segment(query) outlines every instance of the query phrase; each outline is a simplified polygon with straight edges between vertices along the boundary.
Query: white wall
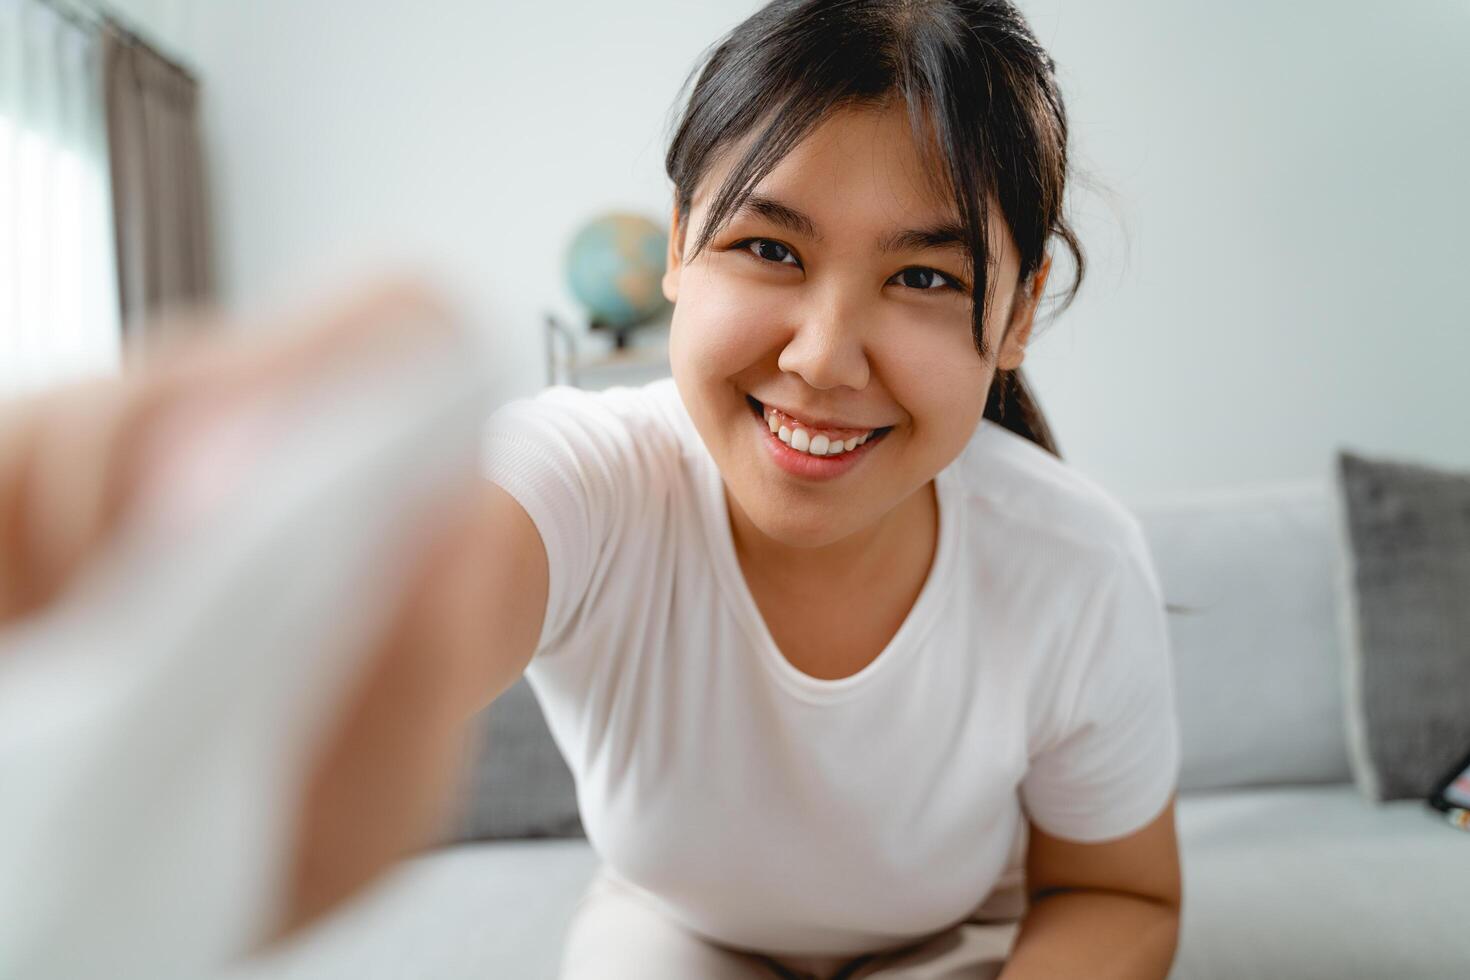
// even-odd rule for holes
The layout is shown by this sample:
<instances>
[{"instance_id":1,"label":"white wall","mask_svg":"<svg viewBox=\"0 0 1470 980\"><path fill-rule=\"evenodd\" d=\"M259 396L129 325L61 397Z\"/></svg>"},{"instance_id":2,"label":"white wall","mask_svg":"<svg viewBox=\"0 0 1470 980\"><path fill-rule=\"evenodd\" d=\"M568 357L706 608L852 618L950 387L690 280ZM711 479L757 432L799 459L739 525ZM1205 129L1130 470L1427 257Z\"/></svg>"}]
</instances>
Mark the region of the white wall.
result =
<instances>
[{"instance_id":1,"label":"white wall","mask_svg":"<svg viewBox=\"0 0 1470 980\"><path fill-rule=\"evenodd\" d=\"M1334 447L1470 466L1470 277L1465 274L1470 228L1470 6L1456 0L1408 0L1398 3L1031 0L1024 5L1060 66L1080 162L1109 190L1074 199L1093 267L1078 304L1037 336L1028 365L1067 458L1129 498L1263 480L1327 477ZM224 290L232 306L261 306L401 257L437 273L474 314L496 324L504 339L496 374L505 397L532 392L542 382L541 310L574 311L561 277L561 250L580 221L605 208L630 207L664 219L670 198L661 166L667 118L678 87L704 47L758 5L707 0L570 0L556 5L458 0L416 5L405 0L221 0L193 6L179 41L204 82Z\"/></svg>"},{"instance_id":2,"label":"white wall","mask_svg":"<svg viewBox=\"0 0 1470 980\"><path fill-rule=\"evenodd\" d=\"M1108 219L1102 198L1090 198L1084 235L1099 263L1083 300L1055 323L1030 364L1065 453L1130 495L1329 474L1334 447L1460 466L1470 465L1470 19L1470 5L1460 0L1233 2L1030 0L1032 23L1059 63L1082 161L1117 193L1121 220Z\"/></svg>"}]
</instances>

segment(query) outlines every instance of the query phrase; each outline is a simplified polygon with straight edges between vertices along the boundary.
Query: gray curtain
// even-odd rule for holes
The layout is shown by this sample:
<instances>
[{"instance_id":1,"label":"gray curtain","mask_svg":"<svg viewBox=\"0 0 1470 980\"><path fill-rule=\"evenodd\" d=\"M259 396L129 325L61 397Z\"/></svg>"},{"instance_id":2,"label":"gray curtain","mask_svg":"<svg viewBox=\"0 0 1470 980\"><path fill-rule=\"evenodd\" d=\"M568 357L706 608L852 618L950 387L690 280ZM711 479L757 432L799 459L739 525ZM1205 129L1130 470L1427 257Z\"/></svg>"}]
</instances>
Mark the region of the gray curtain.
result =
<instances>
[{"instance_id":1,"label":"gray curtain","mask_svg":"<svg viewBox=\"0 0 1470 980\"><path fill-rule=\"evenodd\" d=\"M103 28L103 62L119 291L124 338L133 355L145 355L188 318L174 316L214 301L214 283L202 145L198 120L198 83L189 73L121 29L108 25Z\"/></svg>"}]
</instances>

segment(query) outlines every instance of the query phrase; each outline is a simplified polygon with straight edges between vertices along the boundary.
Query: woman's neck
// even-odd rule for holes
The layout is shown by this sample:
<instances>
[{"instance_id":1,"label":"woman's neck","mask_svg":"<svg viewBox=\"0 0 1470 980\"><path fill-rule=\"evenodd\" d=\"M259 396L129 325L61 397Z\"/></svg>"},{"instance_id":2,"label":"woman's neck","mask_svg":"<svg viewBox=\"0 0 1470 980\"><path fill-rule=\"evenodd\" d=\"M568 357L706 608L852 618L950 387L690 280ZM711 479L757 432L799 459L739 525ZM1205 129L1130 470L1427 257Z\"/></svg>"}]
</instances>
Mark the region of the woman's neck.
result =
<instances>
[{"instance_id":1,"label":"woman's neck","mask_svg":"<svg viewBox=\"0 0 1470 980\"><path fill-rule=\"evenodd\" d=\"M736 553L747 578L756 578L766 585L796 594L849 586L858 590L875 581L910 578L916 570L921 584L926 576L937 544L938 530L938 507L934 480L930 480L873 524L829 544L817 547L797 547L775 540L759 530L727 491L726 498Z\"/></svg>"}]
</instances>

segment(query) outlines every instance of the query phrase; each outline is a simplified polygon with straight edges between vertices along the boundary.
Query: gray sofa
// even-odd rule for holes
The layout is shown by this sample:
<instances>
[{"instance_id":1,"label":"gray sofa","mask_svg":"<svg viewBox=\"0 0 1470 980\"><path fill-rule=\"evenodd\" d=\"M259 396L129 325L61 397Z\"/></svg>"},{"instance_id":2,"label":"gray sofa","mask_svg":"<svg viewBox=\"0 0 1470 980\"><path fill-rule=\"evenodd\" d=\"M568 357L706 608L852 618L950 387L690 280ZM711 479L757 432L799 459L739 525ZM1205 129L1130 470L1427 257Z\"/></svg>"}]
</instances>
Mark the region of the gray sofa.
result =
<instances>
[{"instance_id":1,"label":"gray sofa","mask_svg":"<svg viewBox=\"0 0 1470 980\"><path fill-rule=\"evenodd\" d=\"M1470 977L1470 941L1465 904L1470 872L1470 838L1417 800L1373 804L1354 784L1345 737L1343 556L1327 480L1132 503L1150 539L1169 603L1184 751L1178 818L1187 902L1173 977L1182 980ZM460 843L409 863L381 888L252 973L271 977L382 980L405 978L554 978L560 939L597 858L580 838Z\"/></svg>"}]
</instances>

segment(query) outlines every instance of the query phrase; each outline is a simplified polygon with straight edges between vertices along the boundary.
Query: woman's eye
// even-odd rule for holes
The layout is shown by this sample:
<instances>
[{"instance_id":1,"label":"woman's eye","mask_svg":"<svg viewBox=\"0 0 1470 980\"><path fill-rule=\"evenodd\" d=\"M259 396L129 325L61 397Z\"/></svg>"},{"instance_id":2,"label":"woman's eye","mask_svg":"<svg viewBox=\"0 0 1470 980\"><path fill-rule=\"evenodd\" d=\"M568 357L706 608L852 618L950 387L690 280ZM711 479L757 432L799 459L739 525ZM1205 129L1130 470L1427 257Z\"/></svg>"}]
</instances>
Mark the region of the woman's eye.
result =
<instances>
[{"instance_id":1,"label":"woman's eye","mask_svg":"<svg viewBox=\"0 0 1470 980\"><path fill-rule=\"evenodd\" d=\"M963 291L963 286L955 280L940 272L930 268L912 267L900 271L897 276L907 287L919 290L934 290L937 286L940 291L946 290Z\"/></svg>"},{"instance_id":2,"label":"woman's eye","mask_svg":"<svg viewBox=\"0 0 1470 980\"><path fill-rule=\"evenodd\" d=\"M789 248L781 243L773 240L757 238L753 238L736 242L732 247L750 252L754 256L760 259L777 264L787 264L785 259L789 258L793 260L790 264L800 265L794 261L795 257ZM752 252L751 245L756 246Z\"/></svg>"}]
</instances>

